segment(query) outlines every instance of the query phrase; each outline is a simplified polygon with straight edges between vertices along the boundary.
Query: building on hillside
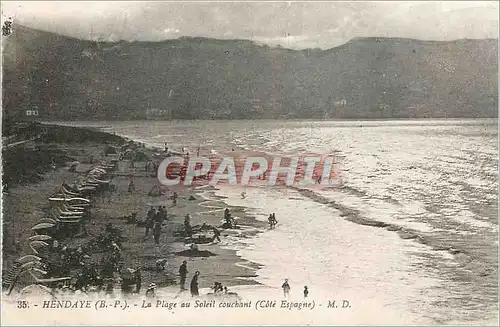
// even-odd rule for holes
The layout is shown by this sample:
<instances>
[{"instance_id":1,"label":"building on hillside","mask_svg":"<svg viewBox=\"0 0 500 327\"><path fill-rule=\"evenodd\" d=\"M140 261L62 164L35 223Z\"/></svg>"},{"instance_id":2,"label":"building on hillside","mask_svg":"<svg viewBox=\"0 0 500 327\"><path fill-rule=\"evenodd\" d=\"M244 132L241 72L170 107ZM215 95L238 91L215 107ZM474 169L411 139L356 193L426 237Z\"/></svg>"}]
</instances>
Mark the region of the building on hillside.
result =
<instances>
[{"instance_id":1,"label":"building on hillside","mask_svg":"<svg viewBox=\"0 0 500 327\"><path fill-rule=\"evenodd\" d=\"M170 110L168 109L148 108L145 113L147 119L167 118L170 118L171 114Z\"/></svg>"},{"instance_id":2,"label":"building on hillside","mask_svg":"<svg viewBox=\"0 0 500 327\"><path fill-rule=\"evenodd\" d=\"M339 108L343 108L347 107L347 100L343 99L342 99L338 101L335 101L334 103L335 107Z\"/></svg>"},{"instance_id":3,"label":"building on hillside","mask_svg":"<svg viewBox=\"0 0 500 327\"><path fill-rule=\"evenodd\" d=\"M39 116L39 111L37 110L26 110L25 115L26 113L26 117L30 117L34 118L38 116Z\"/></svg>"},{"instance_id":4,"label":"building on hillside","mask_svg":"<svg viewBox=\"0 0 500 327\"><path fill-rule=\"evenodd\" d=\"M339 100L335 100L331 101L333 102L334 113L335 112L333 116L338 119L343 119L345 116L345 110L347 107L347 100L343 98ZM331 118L331 114L328 114L326 118Z\"/></svg>"}]
</instances>

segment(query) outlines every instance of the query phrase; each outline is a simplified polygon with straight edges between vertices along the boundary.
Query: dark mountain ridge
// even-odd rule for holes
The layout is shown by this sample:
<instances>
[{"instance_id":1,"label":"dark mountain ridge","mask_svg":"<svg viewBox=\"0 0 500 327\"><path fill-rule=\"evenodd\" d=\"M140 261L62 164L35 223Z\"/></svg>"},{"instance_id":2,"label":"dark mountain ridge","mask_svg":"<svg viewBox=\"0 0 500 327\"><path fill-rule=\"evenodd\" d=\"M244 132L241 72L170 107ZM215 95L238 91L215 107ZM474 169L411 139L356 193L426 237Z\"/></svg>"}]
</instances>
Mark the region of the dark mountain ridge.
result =
<instances>
[{"instance_id":1,"label":"dark mountain ridge","mask_svg":"<svg viewBox=\"0 0 500 327\"><path fill-rule=\"evenodd\" d=\"M222 40L197 37L186 37L158 42L99 42L77 39L16 25L11 36L3 37L3 113L9 117L22 116L27 109L37 108L42 119L182 119L335 118L372 119L403 118L473 118L497 117L498 89L498 39L464 39L446 42L395 38L356 38L340 46L326 50L316 49L294 50L257 44L247 40Z\"/></svg>"}]
</instances>

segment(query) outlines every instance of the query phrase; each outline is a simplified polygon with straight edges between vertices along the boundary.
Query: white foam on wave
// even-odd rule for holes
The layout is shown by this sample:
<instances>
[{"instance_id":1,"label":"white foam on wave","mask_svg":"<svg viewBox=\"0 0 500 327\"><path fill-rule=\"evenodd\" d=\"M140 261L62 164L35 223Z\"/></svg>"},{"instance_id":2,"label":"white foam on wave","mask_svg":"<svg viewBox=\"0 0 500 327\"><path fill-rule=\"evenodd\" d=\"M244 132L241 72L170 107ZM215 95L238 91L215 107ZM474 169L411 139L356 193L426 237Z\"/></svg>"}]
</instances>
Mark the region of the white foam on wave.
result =
<instances>
[{"instance_id":1,"label":"white foam on wave","mask_svg":"<svg viewBox=\"0 0 500 327\"><path fill-rule=\"evenodd\" d=\"M370 219L386 223L393 224L423 232L430 232L434 229L429 225L421 221L415 221L410 219L411 216L416 216L427 212L422 208L422 204L418 202L410 202L408 201L402 205L394 204L388 202L380 199L369 198L365 198L333 190L335 191L318 191L319 194L349 208L359 211L364 218Z\"/></svg>"},{"instance_id":2,"label":"white foam on wave","mask_svg":"<svg viewBox=\"0 0 500 327\"><path fill-rule=\"evenodd\" d=\"M476 219L476 215L470 211L468 210L461 210L457 213L455 213L451 216L453 220L454 220L462 224L465 224L474 227L480 228L489 229L492 231L496 231L498 230L498 226L494 224L489 222Z\"/></svg>"}]
</instances>

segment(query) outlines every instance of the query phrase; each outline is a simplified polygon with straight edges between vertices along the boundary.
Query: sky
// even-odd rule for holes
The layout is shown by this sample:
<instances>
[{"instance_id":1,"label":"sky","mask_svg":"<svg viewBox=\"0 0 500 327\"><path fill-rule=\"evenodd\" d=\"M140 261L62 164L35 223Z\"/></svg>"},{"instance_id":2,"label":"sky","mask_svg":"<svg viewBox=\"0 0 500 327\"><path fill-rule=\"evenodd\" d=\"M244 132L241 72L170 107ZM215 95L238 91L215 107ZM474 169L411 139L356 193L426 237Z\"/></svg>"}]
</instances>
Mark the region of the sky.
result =
<instances>
[{"instance_id":1,"label":"sky","mask_svg":"<svg viewBox=\"0 0 500 327\"><path fill-rule=\"evenodd\" d=\"M384 2L340 1L318 2L263 2L244 1L236 2L193 2L124 1L120 2L100 1L88 2L74 1L47 2L43 1L21 2L2 1L2 16L13 16L15 22L26 26L80 38L111 41L128 40L140 40L157 41L185 36L198 36L225 39L249 39L261 43L298 49L305 48L330 48L344 43L355 37L403 37L427 40L451 40L463 38L498 38L499 20L499 3L495 1L450 1L436 2L426 1Z\"/></svg>"}]
</instances>

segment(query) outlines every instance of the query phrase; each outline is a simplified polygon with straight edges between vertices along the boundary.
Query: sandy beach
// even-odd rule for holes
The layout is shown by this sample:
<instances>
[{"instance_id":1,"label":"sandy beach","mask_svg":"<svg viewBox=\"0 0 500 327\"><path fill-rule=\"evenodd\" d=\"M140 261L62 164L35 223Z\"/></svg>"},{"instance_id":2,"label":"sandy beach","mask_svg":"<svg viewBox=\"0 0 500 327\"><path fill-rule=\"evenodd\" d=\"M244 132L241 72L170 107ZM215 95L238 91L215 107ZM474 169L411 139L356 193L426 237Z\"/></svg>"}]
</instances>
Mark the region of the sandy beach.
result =
<instances>
[{"instance_id":1,"label":"sandy beach","mask_svg":"<svg viewBox=\"0 0 500 327\"><path fill-rule=\"evenodd\" d=\"M84 248L110 223L122 232L124 239L122 247L123 268L133 268L142 267L142 290L146 289L149 284L154 282L160 287L169 287L173 291L179 289L178 269L183 260L188 260L188 284L195 271L200 271L199 288L209 288L217 281L228 287L255 284L250 278L255 276L257 264L246 262L237 256L235 251L223 247L216 243L200 244L198 252L191 253L182 236L174 236L174 231L182 230L185 215L191 214L191 226L206 224L219 227L222 223L225 204L216 197L206 199L211 189L205 188L198 189L182 186L168 188L160 185L156 176L150 172L145 171L146 161L134 163L133 167L127 159L119 162L117 170L111 174L115 192L92 198L91 217L85 224L86 233L59 240L60 245L75 249L80 246ZM3 196L4 233L3 269L4 276L8 274L15 260L21 256L32 253L27 240L33 233L31 228L38 220L47 216L49 204L48 199L55 189L64 182L70 182L89 171L94 166L87 161L91 155L94 162L110 159L103 155L106 144L97 142L83 142L74 142L57 144L75 161L81 162L73 173L65 166L53 168L43 174L41 181L37 182L11 186ZM145 228L129 223L123 218L136 212L138 221L145 220L147 212L150 207L167 206L167 220L164 224L159 246L155 246L152 236L145 238ZM225 244L224 239L229 233L237 233L238 237L247 238L255 234L266 226L246 213L242 207L229 207L238 224L251 228L230 231L221 230L221 244ZM155 262L159 259L167 259L169 268L164 272L157 272ZM160 186L163 194L147 195L156 186ZM132 193L128 192L128 184L132 178L136 187ZM173 205L172 196L174 191L178 193L177 205ZM87 252L93 262L98 262L98 256ZM153 153L152 149L140 149L149 156ZM28 285L16 285L17 290Z\"/></svg>"},{"instance_id":2,"label":"sandy beach","mask_svg":"<svg viewBox=\"0 0 500 327\"><path fill-rule=\"evenodd\" d=\"M161 150L164 140L169 140L169 149L178 150L185 146L192 151L200 145L185 125L163 125L161 134L148 134L150 130L137 128L141 133L131 133L135 123L124 123L102 133L89 126L82 128L58 126L49 128L46 134L34 143L14 152L4 151L4 180L11 181L4 189L4 244L3 259L5 316L9 316L7 322L42 324L128 324L139 321L144 324L187 324L192 325L259 324L263 318L267 324L461 324L465 323L494 324L498 316L490 309L497 298L494 269L487 269L487 261L473 260L473 245L466 247L470 233L451 238L450 233L436 234L442 237L442 244L432 241L437 237L413 221L399 220L396 213L404 208L405 201L385 201L382 207L377 207L378 202L357 191L354 201L351 188L328 191L255 185L251 187L237 186L160 187L162 194L150 195L150 191L158 191L158 178L145 168L148 159ZM116 309L117 314L89 316L85 310L72 310L63 315L61 309L32 309L33 315L24 315L14 308L18 300L29 299L29 293L18 293L33 281L23 280L18 283L10 296L6 296L6 287L15 259L32 252L27 240L32 234L31 227L49 213L49 196L65 181L71 183L85 175L99 162L111 160L104 153L109 144L126 153L130 147L144 159L131 161L126 155L109 174L115 192L93 195L89 220L84 223L86 232L59 239L60 244L74 250L81 246L93 265L100 267L103 253L93 251L92 245L109 223L123 234L121 265L123 269L143 267L140 294L122 294L119 275L115 272L114 293L106 295L104 291L62 295L57 291L57 299L126 301L142 306L147 288L153 282L158 286L152 307L160 306L151 316L133 308L126 310ZM221 242L200 244L196 252L190 252L189 241L176 232L183 230L185 214L191 214L191 226L204 224L221 227L225 208L230 210L241 228L221 231ZM195 311L169 307L169 303L212 303L211 287L218 281L241 299L221 297L217 299L230 303L251 301L253 307L222 311L200 306ZM165 206L168 212L158 247L152 237L146 238L142 223L151 207ZM259 154L259 145L250 150L244 144L234 146L225 141L226 133L220 133L220 138L202 147L202 154L226 155L224 151ZM194 273L199 270L200 296L192 298L189 291L180 292L178 268L184 259L188 262L187 288ZM284 278L289 278L293 290L287 301L309 305L315 300L315 309L287 309L281 286ZM489 237L476 247L489 255L485 258L493 261L496 247L488 247ZM279 224L273 231L267 227L267 214L276 212ZM353 306L345 310L334 310L328 306L331 301L341 304L347 301ZM34 303L53 298L33 289ZM155 266L158 259L167 259L167 271L158 271ZM277 304L274 308L257 307L263 300ZM311 292L306 302L301 293L306 284ZM136 213L138 222L129 223L125 217ZM484 221L477 227L486 226L483 235L490 235L489 224ZM468 300L471 294L483 294L482 300ZM200 123L190 128L202 130L211 127ZM79 161L75 172L68 169L72 161ZM179 195L177 205L172 205L174 191ZM415 217L415 206L408 206L411 218ZM74 278L80 271L73 268L68 275ZM251 134L241 136L241 140L254 140ZM423 221L438 222L450 224L449 219ZM131 193L128 189L131 179L135 186ZM349 181L360 179L351 173ZM143 147L138 141L146 143L150 148ZM273 142L275 134L266 137ZM55 321L48 313L58 315ZM46 149L33 152L30 148ZM466 227L460 224L461 234ZM28 158L33 164L24 164Z\"/></svg>"}]
</instances>

